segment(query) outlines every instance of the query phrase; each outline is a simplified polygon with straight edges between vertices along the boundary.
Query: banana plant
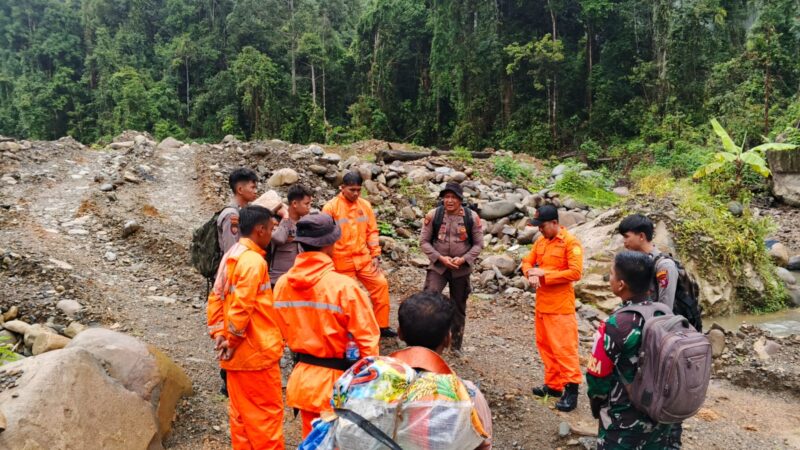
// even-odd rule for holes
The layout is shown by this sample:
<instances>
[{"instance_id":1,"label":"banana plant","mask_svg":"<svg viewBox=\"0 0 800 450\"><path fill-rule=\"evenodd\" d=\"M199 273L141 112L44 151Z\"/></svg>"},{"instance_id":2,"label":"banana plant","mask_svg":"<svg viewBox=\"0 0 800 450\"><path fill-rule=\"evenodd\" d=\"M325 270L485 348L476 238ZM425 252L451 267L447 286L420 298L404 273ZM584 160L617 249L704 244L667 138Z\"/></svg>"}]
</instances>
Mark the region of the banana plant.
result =
<instances>
[{"instance_id":1,"label":"banana plant","mask_svg":"<svg viewBox=\"0 0 800 450\"><path fill-rule=\"evenodd\" d=\"M753 171L766 178L770 176L771 172L764 158L764 153L769 150L788 150L795 149L797 145L784 143L765 143L745 151L744 147L746 140L746 136L741 146L737 146L727 132L716 119L712 118L711 122L713 129L722 142L723 150L715 153L713 161L701 167L694 173L693 178L698 179L708 176L730 165L733 166L736 179L734 186L735 192L739 192L742 186L742 180L744 169L749 166Z\"/></svg>"}]
</instances>

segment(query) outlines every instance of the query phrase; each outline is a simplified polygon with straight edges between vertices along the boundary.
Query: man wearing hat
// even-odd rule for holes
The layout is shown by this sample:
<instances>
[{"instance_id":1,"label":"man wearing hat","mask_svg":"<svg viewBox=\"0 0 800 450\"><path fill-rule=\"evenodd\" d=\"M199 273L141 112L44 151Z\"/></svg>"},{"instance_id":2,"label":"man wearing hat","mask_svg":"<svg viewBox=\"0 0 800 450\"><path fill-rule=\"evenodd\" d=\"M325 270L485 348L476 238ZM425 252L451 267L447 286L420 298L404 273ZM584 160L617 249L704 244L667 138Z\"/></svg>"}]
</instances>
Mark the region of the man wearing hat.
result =
<instances>
[{"instance_id":1,"label":"man wearing hat","mask_svg":"<svg viewBox=\"0 0 800 450\"><path fill-rule=\"evenodd\" d=\"M480 217L473 211L463 205L463 190L460 184L449 181L440 192L440 205L426 214L420 237L420 247L430 261L423 290L441 292L448 284L451 299L455 306L456 312L451 329L452 335L451 350L460 355L465 324L467 299L471 291L470 276L475 260L483 248L483 236Z\"/></svg>"},{"instance_id":2,"label":"man wearing hat","mask_svg":"<svg viewBox=\"0 0 800 450\"><path fill-rule=\"evenodd\" d=\"M331 411L330 398L334 383L358 358L347 359L345 353L348 342L355 342L360 357L378 355L380 332L369 298L360 288L356 280L336 272L332 258L334 245L341 236L341 229L329 214L309 214L297 221L295 242L300 243L303 252L297 255L294 265L276 284L274 295L279 327L287 344L296 355L297 363L290 376L286 388L286 401L289 406L300 411L302 419L302 432L304 439L311 430L311 421L324 412Z\"/></svg>"},{"instance_id":3,"label":"man wearing hat","mask_svg":"<svg viewBox=\"0 0 800 450\"><path fill-rule=\"evenodd\" d=\"M578 387L582 380L578 349L578 327L575 312L575 296L573 283L581 279L583 267L583 251L580 242L559 223L557 209L551 205L544 205L537 209L530 224L537 226L541 235L534 243L530 253L522 260L522 271L536 292L535 319L535 332L536 344L544 365L544 385L531 389L535 396L561 397L555 406L558 410L567 412L576 408L578 397Z\"/></svg>"}]
</instances>

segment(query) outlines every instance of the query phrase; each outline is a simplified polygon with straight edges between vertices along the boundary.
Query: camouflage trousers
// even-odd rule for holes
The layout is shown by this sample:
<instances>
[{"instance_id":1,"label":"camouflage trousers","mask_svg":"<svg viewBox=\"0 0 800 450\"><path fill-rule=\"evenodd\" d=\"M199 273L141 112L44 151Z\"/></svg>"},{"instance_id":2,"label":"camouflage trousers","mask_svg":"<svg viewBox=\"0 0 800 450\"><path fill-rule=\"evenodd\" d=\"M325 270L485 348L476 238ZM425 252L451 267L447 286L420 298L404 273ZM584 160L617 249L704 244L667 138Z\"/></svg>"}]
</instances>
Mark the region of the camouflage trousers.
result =
<instances>
[{"instance_id":1,"label":"camouflage trousers","mask_svg":"<svg viewBox=\"0 0 800 450\"><path fill-rule=\"evenodd\" d=\"M658 424L646 431L637 427L629 428L620 428L614 422L606 429L600 427L598 435L597 446L597 450L663 450L673 448L671 445L671 431L672 425L666 424Z\"/></svg>"}]
</instances>

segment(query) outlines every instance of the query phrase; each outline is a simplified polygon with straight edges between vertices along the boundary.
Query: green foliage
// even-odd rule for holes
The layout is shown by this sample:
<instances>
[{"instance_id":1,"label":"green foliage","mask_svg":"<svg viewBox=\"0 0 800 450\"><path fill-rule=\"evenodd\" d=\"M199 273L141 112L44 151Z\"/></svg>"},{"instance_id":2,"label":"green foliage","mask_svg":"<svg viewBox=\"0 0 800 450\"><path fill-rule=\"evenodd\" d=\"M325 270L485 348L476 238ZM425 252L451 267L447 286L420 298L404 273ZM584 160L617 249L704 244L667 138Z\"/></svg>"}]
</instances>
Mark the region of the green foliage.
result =
<instances>
[{"instance_id":1,"label":"green foliage","mask_svg":"<svg viewBox=\"0 0 800 450\"><path fill-rule=\"evenodd\" d=\"M411 183L407 178L404 178L398 183L400 195L412 202L416 202L417 206L421 208L423 211L427 211L436 206L436 198L431 196L431 194L424 185Z\"/></svg>"},{"instance_id":2,"label":"green foliage","mask_svg":"<svg viewBox=\"0 0 800 450\"><path fill-rule=\"evenodd\" d=\"M472 152L465 147L461 146L456 146L453 150L453 157L457 160L461 161L466 164L472 164L473 160Z\"/></svg>"},{"instance_id":3,"label":"green foliage","mask_svg":"<svg viewBox=\"0 0 800 450\"><path fill-rule=\"evenodd\" d=\"M557 181L554 187L554 191L571 196L578 201L594 207L606 207L611 206L619 202L619 196L606 190L601 184L601 180L594 178L586 177L572 170L568 170L563 174L562 178Z\"/></svg>"},{"instance_id":4,"label":"green foliage","mask_svg":"<svg viewBox=\"0 0 800 450\"><path fill-rule=\"evenodd\" d=\"M511 156L504 156L500 157L493 157L492 159L494 174L510 181L519 182L529 181L533 180L534 176L533 168L527 166Z\"/></svg>"},{"instance_id":5,"label":"green foliage","mask_svg":"<svg viewBox=\"0 0 800 450\"><path fill-rule=\"evenodd\" d=\"M385 236L393 237L397 237L394 227L391 223L382 221L378 223L378 230L380 235Z\"/></svg>"},{"instance_id":6,"label":"green foliage","mask_svg":"<svg viewBox=\"0 0 800 450\"><path fill-rule=\"evenodd\" d=\"M4 364L16 361L20 359L20 355L13 351L12 346L8 343L9 339L7 336L6 338L0 339L0 366L4 365Z\"/></svg>"},{"instance_id":7,"label":"green foliage","mask_svg":"<svg viewBox=\"0 0 800 450\"><path fill-rule=\"evenodd\" d=\"M737 146L729 135L716 119L711 119L712 126L722 142L723 150L714 154L714 161L701 166L692 176L696 179L705 178L725 168L732 166L734 178L731 191L731 196L737 198L741 195L744 171L747 168L764 177L769 177L771 173L763 156L763 152L770 150L793 149L797 146L793 144L777 143L766 143L745 151L744 144Z\"/></svg>"}]
</instances>

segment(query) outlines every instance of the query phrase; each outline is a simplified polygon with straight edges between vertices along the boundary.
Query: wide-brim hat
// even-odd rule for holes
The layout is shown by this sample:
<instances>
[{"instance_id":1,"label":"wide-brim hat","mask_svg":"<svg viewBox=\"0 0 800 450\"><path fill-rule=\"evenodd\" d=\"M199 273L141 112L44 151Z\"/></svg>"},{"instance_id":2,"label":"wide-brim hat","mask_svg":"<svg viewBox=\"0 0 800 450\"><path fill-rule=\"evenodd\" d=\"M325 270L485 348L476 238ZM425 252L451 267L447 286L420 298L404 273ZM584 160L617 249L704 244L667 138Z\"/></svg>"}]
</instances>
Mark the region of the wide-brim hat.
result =
<instances>
[{"instance_id":1,"label":"wide-brim hat","mask_svg":"<svg viewBox=\"0 0 800 450\"><path fill-rule=\"evenodd\" d=\"M294 241L320 248L329 246L337 242L341 235L341 229L331 216L325 213L307 214L299 220L296 225L296 235Z\"/></svg>"},{"instance_id":2,"label":"wide-brim hat","mask_svg":"<svg viewBox=\"0 0 800 450\"><path fill-rule=\"evenodd\" d=\"M463 200L463 190L462 186L458 183L454 182L447 182L444 188L439 192L439 198L444 197L445 193L451 192L455 195L461 200Z\"/></svg>"}]
</instances>

